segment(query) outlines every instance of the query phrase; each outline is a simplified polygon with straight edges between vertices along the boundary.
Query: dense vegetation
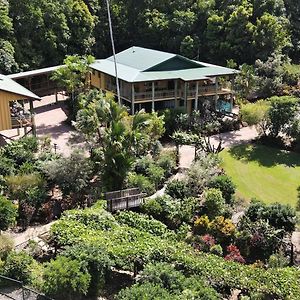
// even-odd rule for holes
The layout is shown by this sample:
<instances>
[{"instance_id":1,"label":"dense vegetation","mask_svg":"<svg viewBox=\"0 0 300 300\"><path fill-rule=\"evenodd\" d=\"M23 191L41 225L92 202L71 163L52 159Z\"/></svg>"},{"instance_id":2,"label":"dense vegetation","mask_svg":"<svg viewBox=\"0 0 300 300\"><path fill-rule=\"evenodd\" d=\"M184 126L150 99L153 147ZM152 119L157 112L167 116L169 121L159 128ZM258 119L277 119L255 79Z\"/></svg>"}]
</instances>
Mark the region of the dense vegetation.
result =
<instances>
[{"instance_id":1,"label":"dense vegetation","mask_svg":"<svg viewBox=\"0 0 300 300\"><path fill-rule=\"evenodd\" d=\"M207 61L224 64L230 59L240 64L244 63L253 64L257 60L266 61L276 51L292 57L295 61L299 61L299 25L298 18L300 6L297 1L287 0L267 0L263 1L245 0L208 1L204 0L168 1L118 1L112 0L111 5L117 51L122 50L132 45L136 45L180 53L192 58L196 57L203 61ZM79 54L92 54L97 57L104 57L111 53L109 37L106 6L104 1L92 0L25 0L21 2L16 0L0 0L0 70L6 73L58 64L62 63L65 55Z\"/></svg>"},{"instance_id":2,"label":"dense vegetation","mask_svg":"<svg viewBox=\"0 0 300 300\"><path fill-rule=\"evenodd\" d=\"M11 251L4 259L2 273L22 279L56 299L70 299L81 294L98 295L102 293L110 279L112 266L118 269L139 272L141 276L140 280L128 290L123 290L116 299L140 299L137 295L144 294L143 299L151 299L160 293L178 297L184 289L185 299L190 299L189 295L195 293L198 299L220 299L221 295L229 295L232 288L240 288L244 295L256 295L260 299L269 296L281 299L297 299L299 291L299 270L292 268L272 268L265 270L258 265L248 266L226 259L221 258L216 255L197 251L183 242L181 235L167 229L164 224L151 218L135 213L122 212L114 217L98 206L93 208L82 211L71 211L56 224L52 227L53 237L60 250L56 259L42 265L36 263L24 253L17 254Z\"/></svg>"}]
</instances>

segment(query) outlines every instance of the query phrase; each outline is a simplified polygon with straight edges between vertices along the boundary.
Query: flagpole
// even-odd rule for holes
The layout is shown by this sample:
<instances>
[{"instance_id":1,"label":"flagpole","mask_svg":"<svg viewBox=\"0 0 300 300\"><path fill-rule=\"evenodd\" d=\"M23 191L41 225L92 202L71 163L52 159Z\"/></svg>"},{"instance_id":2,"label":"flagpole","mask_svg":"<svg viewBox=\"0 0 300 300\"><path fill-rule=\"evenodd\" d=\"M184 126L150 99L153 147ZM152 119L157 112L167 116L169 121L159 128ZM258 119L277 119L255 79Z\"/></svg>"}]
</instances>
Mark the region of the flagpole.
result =
<instances>
[{"instance_id":1,"label":"flagpole","mask_svg":"<svg viewBox=\"0 0 300 300\"><path fill-rule=\"evenodd\" d=\"M113 55L115 72L116 82L117 93L118 101L119 105L121 105L120 89L119 84L118 74L116 56L115 49L115 45L114 41L112 24L111 17L110 7L109 0L106 0L108 17L109 26L111 42L112 46Z\"/></svg>"}]
</instances>

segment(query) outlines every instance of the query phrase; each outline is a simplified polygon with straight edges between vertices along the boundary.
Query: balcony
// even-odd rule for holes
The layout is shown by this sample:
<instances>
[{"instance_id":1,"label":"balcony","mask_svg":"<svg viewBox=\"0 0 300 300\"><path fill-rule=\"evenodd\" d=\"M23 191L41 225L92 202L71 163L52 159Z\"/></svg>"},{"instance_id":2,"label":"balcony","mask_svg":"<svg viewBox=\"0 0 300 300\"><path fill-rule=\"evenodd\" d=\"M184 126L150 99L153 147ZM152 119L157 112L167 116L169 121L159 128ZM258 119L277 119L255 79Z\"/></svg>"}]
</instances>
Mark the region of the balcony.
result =
<instances>
[{"instance_id":1,"label":"balcony","mask_svg":"<svg viewBox=\"0 0 300 300\"><path fill-rule=\"evenodd\" d=\"M200 86L198 90L198 96L209 96L217 94L227 94L231 93L231 89L227 88L223 88L222 86L218 86L217 90L216 87L213 85L209 85L211 86ZM188 89L187 93L187 97L190 98L194 98L196 94L196 89L194 88L192 89ZM181 97L184 98L184 90L181 90L180 93Z\"/></svg>"},{"instance_id":2,"label":"balcony","mask_svg":"<svg viewBox=\"0 0 300 300\"><path fill-rule=\"evenodd\" d=\"M159 90L154 92L154 98L155 100L166 99L171 99L175 97L175 91L173 90ZM152 100L152 91L147 91L149 92L136 92L135 95L135 100L136 102L146 100Z\"/></svg>"},{"instance_id":3,"label":"balcony","mask_svg":"<svg viewBox=\"0 0 300 300\"><path fill-rule=\"evenodd\" d=\"M211 96L216 94L227 94L231 93L231 88L223 88L222 86L218 86L217 91L215 85L208 85L206 86L199 86L198 92L198 96ZM163 89L155 89L154 100L158 100L175 99L175 90ZM152 90L148 90L141 92L135 92L135 102L147 102L152 100ZM121 97L131 100L132 94L131 87L120 87L120 91ZM194 99L196 95L196 87L187 89L187 95L188 99ZM116 86L112 84L107 83L105 87L106 90L116 93ZM179 98L184 98L185 94L184 87L178 89L177 96Z\"/></svg>"},{"instance_id":4,"label":"balcony","mask_svg":"<svg viewBox=\"0 0 300 300\"><path fill-rule=\"evenodd\" d=\"M34 118L29 111L16 102L12 104L12 105L10 108L10 116L11 120L12 128L16 128L32 126L32 123Z\"/></svg>"},{"instance_id":5,"label":"balcony","mask_svg":"<svg viewBox=\"0 0 300 300\"><path fill-rule=\"evenodd\" d=\"M32 122L33 118L32 116L25 116L21 118L17 117L11 117L12 126L13 130L14 128L18 128L32 126Z\"/></svg>"}]
</instances>

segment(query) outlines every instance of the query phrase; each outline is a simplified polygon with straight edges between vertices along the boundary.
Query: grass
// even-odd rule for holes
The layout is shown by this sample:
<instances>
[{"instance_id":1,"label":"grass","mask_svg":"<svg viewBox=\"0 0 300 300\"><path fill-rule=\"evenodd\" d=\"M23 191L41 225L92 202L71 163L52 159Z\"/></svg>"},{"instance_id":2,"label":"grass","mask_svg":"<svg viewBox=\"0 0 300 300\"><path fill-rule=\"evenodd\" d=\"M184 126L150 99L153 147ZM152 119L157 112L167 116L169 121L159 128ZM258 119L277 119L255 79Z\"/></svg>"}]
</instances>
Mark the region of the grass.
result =
<instances>
[{"instance_id":1,"label":"grass","mask_svg":"<svg viewBox=\"0 0 300 300\"><path fill-rule=\"evenodd\" d=\"M281 150L261 145L240 145L224 151L220 154L223 160L223 167L229 176L231 176L237 187L237 196L247 199L256 198L268 203L278 202L284 204L289 204L295 207L297 200L297 189L300 184L300 154Z\"/></svg>"}]
</instances>

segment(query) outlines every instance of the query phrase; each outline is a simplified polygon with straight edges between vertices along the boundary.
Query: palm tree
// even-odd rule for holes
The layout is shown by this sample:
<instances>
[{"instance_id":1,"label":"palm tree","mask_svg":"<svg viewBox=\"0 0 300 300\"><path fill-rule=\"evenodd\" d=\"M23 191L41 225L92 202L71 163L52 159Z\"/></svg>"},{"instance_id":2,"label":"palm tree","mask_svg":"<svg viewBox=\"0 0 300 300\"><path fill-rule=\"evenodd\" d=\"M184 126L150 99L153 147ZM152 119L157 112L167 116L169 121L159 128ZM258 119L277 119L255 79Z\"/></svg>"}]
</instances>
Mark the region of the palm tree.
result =
<instances>
[{"instance_id":1,"label":"palm tree","mask_svg":"<svg viewBox=\"0 0 300 300\"><path fill-rule=\"evenodd\" d=\"M114 190L122 188L126 177L136 157L145 154L149 149L152 143L162 135L164 129L163 124L163 120L155 114L148 114L143 111L139 112L133 116L129 115L125 106L121 106L114 101L112 97L104 96L101 92L94 90L80 96L80 109L77 115L76 128L86 136L89 141L93 140L93 146L100 155L97 155L97 162L100 166L103 182L107 190Z\"/></svg>"}]
</instances>

